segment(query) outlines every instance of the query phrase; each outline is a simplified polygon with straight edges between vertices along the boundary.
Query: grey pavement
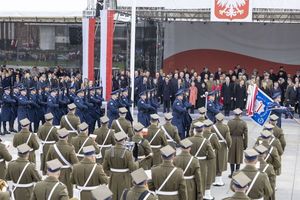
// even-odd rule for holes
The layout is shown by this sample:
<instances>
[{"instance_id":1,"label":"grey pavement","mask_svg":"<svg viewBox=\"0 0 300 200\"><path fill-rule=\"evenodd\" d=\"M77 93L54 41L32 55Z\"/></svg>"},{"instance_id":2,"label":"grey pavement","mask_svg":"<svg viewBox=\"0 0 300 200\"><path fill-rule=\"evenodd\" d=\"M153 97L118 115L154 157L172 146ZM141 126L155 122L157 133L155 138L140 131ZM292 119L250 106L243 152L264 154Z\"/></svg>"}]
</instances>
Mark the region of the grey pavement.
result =
<instances>
[{"instance_id":1,"label":"grey pavement","mask_svg":"<svg viewBox=\"0 0 300 200\"><path fill-rule=\"evenodd\" d=\"M283 128L285 136L287 141L287 145L284 154L282 158L282 173L277 179L277 183L276 200L299 200L300 198L300 139L300 125L290 119L283 119ZM230 179L228 178L229 172L229 165L228 167L228 171L223 173L223 181L225 182L225 186L221 187L212 187L212 194L216 200L220 200L231 195L232 193L229 189L229 185ZM243 119L247 122L249 133L249 147L253 145L262 128L258 125L253 122L249 117L244 116ZM2 136L0 137L5 141L13 142L12 141L14 133L9 135ZM10 145L9 150L12 154L14 160L17 156L17 150ZM37 162L37 168L41 167L40 166L40 162L39 151L36 152ZM164 123L163 115L160 111L159 114L161 117L161 122ZM196 118L198 114L193 114L191 118ZM136 110L134 113L134 117L136 120ZM226 120L228 120L233 117L227 117ZM17 127L17 124L14 125Z\"/></svg>"}]
</instances>

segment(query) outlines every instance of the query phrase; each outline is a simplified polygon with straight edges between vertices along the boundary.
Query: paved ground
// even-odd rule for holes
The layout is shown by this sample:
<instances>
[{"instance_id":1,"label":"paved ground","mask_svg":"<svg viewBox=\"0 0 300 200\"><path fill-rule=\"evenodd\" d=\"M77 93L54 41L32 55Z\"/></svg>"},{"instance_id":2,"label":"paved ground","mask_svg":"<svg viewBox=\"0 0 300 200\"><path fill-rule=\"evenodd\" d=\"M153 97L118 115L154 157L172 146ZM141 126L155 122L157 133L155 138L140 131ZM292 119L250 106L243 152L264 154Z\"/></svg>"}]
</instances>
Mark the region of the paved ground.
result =
<instances>
[{"instance_id":1,"label":"paved ground","mask_svg":"<svg viewBox=\"0 0 300 200\"><path fill-rule=\"evenodd\" d=\"M299 200L300 198L300 141L300 125L291 120L283 120L283 127L287 142L287 146L282 159L282 175L277 178L277 187L276 196L278 200ZM216 200L219 200L223 198L231 195L228 185L230 180L228 177L229 171L223 174L223 179L226 184L224 187L212 187L212 193L215 197ZM255 139L259 134L261 128L252 121L247 117L242 117L247 121L249 132L249 146L253 146ZM13 135L0 136L4 141L12 141ZM15 148L11 147L9 149L15 159L17 156L17 152ZM37 151L37 167L40 168L40 161L39 154ZM191 117L196 118L196 113ZM158 114L162 116L161 112Z\"/></svg>"}]
</instances>

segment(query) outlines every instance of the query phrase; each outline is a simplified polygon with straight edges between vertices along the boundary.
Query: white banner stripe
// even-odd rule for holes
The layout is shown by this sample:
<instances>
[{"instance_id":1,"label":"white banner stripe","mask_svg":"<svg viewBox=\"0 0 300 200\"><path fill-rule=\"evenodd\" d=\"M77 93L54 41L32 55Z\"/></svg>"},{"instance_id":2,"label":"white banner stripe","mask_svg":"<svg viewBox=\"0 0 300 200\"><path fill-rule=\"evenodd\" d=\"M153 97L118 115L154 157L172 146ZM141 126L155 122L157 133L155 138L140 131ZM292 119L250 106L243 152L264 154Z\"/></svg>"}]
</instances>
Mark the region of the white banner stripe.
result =
<instances>
[{"instance_id":1,"label":"white banner stripe","mask_svg":"<svg viewBox=\"0 0 300 200\"><path fill-rule=\"evenodd\" d=\"M88 53L89 41L88 35L89 37L89 19L87 18L83 18L82 21L82 54L82 68L83 78L88 78L88 57L89 51Z\"/></svg>"},{"instance_id":2,"label":"white banner stripe","mask_svg":"<svg viewBox=\"0 0 300 200\"><path fill-rule=\"evenodd\" d=\"M100 57L100 77L103 89L103 97L106 97L106 66L107 48L107 14L108 14L107 10L102 10L101 12L100 10L101 26L101 32Z\"/></svg>"}]
</instances>

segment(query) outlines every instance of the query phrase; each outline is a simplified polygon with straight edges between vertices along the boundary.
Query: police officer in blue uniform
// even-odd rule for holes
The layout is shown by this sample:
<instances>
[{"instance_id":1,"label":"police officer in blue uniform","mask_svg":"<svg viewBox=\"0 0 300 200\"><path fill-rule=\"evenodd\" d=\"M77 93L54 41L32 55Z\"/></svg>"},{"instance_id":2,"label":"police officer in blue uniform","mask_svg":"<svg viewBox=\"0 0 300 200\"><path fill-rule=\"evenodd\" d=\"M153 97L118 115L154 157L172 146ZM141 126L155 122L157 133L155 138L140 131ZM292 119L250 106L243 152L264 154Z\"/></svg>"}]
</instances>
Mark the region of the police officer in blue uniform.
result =
<instances>
[{"instance_id":1,"label":"police officer in blue uniform","mask_svg":"<svg viewBox=\"0 0 300 200\"><path fill-rule=\"evenodd\" d=\"M11 130L11 126L12 127L10 123L12 122L12 118L14 117L13 107L16 102L16 100L11 96L10 91L10 87L5 87L4 89L4 93L2 99L3 102L1 111L3 114L1 115L1 119L3 123L3 134L10 134L10 132L8 132L6 126L6 122L9 122L9 126Z\"/></svg>"},{"instance_id":2,"label":"police officer in blue uniform","mask_svg":"<svg viewBox=\"0 0 300 200\"><path fill-rule=\"evenodd\" d=\"M17 112L18 122L18 128L19 132L21 130L21 126L20 121L23 119L28 118L28 109L31 104L31 101L28 99L27 94L27 89L25 87L21 87L23 88L20 88L20 94L18 98L18 108Z\"/></svg>"},{"instance_id":3,"label":"police officer in blue uniform","mask_svg":"<svg viewBox=\"0 0 300 200\"><path fill-rule=\"evenodd\" d=\"M61 88L61 90L59 94L58 93L59 101L59 118L61 119L62 116L66 114L67 114L68 110L67 105L70 104L70 100L67 95L67 89L65 88Z\"/></svg>"},{"instance_id":4,"label":"police officer in blue uniform","mask_svg":"<svg viewBox=\"0 0 300 200\"><path fill-rule=\"evenodd\" d=\"M147 91L143 91L140 95L139 94L140 98L137 104L138 112L138 117L137 115L138 120L144 127L148 127L150 124L150 113L156 111L156 109L148 103L146 101L147 95Z\"/></svg>"},{"instance_id":5,"label":"police officer in blue uniform","mask_svg":"<svg viewBox=\"0 0 300 200\"><path fill-rule=\"evenodd\" d=\"M185 117L187 110L184 104L183 103L184 90L180 89L179 89L175 95L176 97L172 105L172 111L173 109L172 116L173 114L172 124L177 127L180 138L183 139L186 137L185 132Z\"/></svg>"},{"instance_id":6,"label":"police officer in blue uniform","mask_svg":"<svg viewBox=\"0 0 300 200\"><path fill-rule=\"evenodd\" d=\"M213 122L215 123L216 121L215 117L220 111L220 107L215 101L215 91L212 91L208 93L207 110L207 115L208 119L209 119Z\"/></svg>"},{"instance_id":7,"label":"police officer in blue uniform","mask_svg":"<svg viewBox=\"0 0 300 200\"><path fill-rule=\"evenodd\" d=\"M148 92L150 92L149 101L150 105L155 108L155 111L149 113L152 114L157 114L157 109L158 109L160 105L157 98L156 93L156 89L152 89Z\"/></svg>"},{"instance_id":8,"label":"police officer in blue uniform","mask_svg":"<svg viewBox=\"0 0 300 200\"><path fill-rule=\"evenodd\" d=\"M16 119L18 114L17 115L18 107L18 98L20 94L19 93L19 85L18 87L17 85L13 87L13 90L12 97L15 101L15 103L11 103L12 105L12 117L9 123L9 132L17 132L14 128L14 123Z\"/></svg>"},{"instance_id":9,"label":"police officer in blue uniform","mask_svg":"<svg viewBox=\"0 0 300 200\"><path fill-rule=\"evenodd\" d=\"M272 110L271 115L274 114L277 116L278 116L277 125L277 126L281 128L281 115L284 114L288 114L290 113L287 107L283 107L280 105L281 101L281 93L279 92L277 93L275 93L272 97L274 101L275 102L272 102L269 106L268 104L268 109L271 109Z\"/></svg>"},{"instance_id":10,"label":"police officer in blue uniform","mask_svg":"<svg viewBox=\"0 0 300 200\"><path fill-rule=\"evenodd\" d=\"M58 89L55 88L51 90L47 100L47 113L52 113L53 117L54 115L53 121L53 125L58 126L60 123L59 112L59 108L58 93Z\"/></svg>"},{"instance_id":11,"label":"police officer in blue uniform","mask_svg":"<svg viewBox=\"0 0 300 200\"><path fill-rule=\"evenodd\" d=\"M39 124L38 113L38 109L41 107L38 105L38 101L36 91L36 87L35 89L34 87L29 89L30 94L28 95L29 97L30 102L31 100L31 105L29 106L28 113L28 118L31 123L33 123L33 130L32 128L32 124L30 124L30 131L34 130L34 132L38 132L37 131Z\"/></svg>"},{"instance_id":12,"label":"police officer in blue uniform","mask_svg":"<svg viewBox=\"0 0 300 200\"><path fill-rule=\"evenodd\" d=\"M38 110L37 108L37 113L38 125L41 121L43 125L45 123L45 119L44 116L46 112L47 108L47 98L44 98L43 95L45 84L42 84L42 87L39 87L37 91L37 103L39 106Z\"/></svg>"},{"instance_id":13,"label":"police officer in blue uniform","mask_svg":"<svg viewBox=\"0 0 300 200\"><path fill-rule=\"evenodd\" d=\"M132 123L133 121L132 114L131 116L130 108L132 104L132 102L128 95L128 88L122 88L121 91L121 95L119 100L121 107L125 107L127 110L126 116L125 118Z\"/></svg>"},{"instance_id":14,"label":"police officer in blue uniform","mask_svg":"<svg viewBox=\"0 0 300 200\"><path fill-rule=\"evenodd\" d=\"M75 86L73 86L69 88L68 96L70 100L70 103L74 103L75 97L76 99L76 95L75 92L76 94L76 90Z\"/></svg>"},{"instance_id":15,"label":"police officer in blue uniform","mask_svg":"<svg viewBox=\"0 0 300 200\"><path fill-rule=\"evenodd\" d=\"M74 99L74 103L76 106L77 107L76 110L75 114L80 118L81 123L86 122L85 115L85 114L88 110L88 106L85 104L84 99L84 90L82 89L78 89L76 93L78 93L75 95L77 95Z\"/></svg>"},{"instance_id":16,"label":"police officer in blue uniform","mask_svg":"<svg viewBox=\"0 0 300 200\"><path fill-rule=\"evenodd\" d=\"M89 125L88 130L89 128L89 133L93 133L97 119L101 117L100 116L99 113L97 109L95 109L99 103L102 103L101 99L97 99L95 95L95 87L91 87L90 89L89 87L89 97L87 102L86 103L87 107L88 105L88 112L89 118L88 116L87 124Z\"/></svg>"},{"instance_id":17,"label":"police officer in blue uniform","mask_svg":"<svg viewBox=\"0 0 300 200\"><path fill-rule=\"evenodd\" d=\"M104 117L104 112L102 110L102 103L104 100L102 91L102 87L95 87L95 94L94 99L96 99L97 103L93 104L95 105L95 108L94 108L97 115L96 120L97 118L97 124L99 128L101 125L100 119L103 115Z\"/></svg>"},{"instance_id":18,"label":"police officer in blue uniform","mask_svg":"<svg viewBox=\"0 0 300 200\"><path fill-rule=\"evenodd\" d=\"M107 108L107 115L109 119L109 128L111 125L113 120L118 119L119 117L119 113L118 109L120 106L118 98L119 94L120 91L118 90L114 90L116 91L111 92L111 98L108 103Z\"/></svg>"},{"instance_id":19,"label":"police officer in blue uniform","mask_svg":"<svg viewBox=\"0 0 300 200\"><path fill-rule=\"evenodd\" d=\"M183 98L182 102L187 111L186 113L185 111L184 120L185 118L184 122L185 132L186 137L189 137L189 132L192 121L192 119L188 111L192 106L191 102L190 104L189 101L188 97L189 95L189 89L187 88L188 89L184 89Z\"/></svg>"}]
</instances>

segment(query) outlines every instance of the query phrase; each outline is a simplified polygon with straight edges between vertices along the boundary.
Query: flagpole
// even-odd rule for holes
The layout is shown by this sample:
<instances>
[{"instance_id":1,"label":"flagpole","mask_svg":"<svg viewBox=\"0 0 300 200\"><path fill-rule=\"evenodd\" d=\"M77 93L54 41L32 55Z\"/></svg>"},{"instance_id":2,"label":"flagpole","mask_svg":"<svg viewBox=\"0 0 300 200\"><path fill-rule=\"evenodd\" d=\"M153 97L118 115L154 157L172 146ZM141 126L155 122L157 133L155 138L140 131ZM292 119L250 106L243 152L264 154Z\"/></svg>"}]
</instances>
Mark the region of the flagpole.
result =
<instances>
[{"instance_id":1,"label":"flagpole","mask_svg":"<svg viewBox=\"0 0 300 200\"><path fill-rule=\"evenodd\" d=\"M131 99L133 103L134 101L134 91L135 87L134 86L134 80L135 62L135 46L136 28L136 0L132 0L131 17L131 37L130 54L130 70L131 88ZM132 112L131 110L132 116L134 113L134 102L132 105Z\"/></svg>"}]
</instances>

